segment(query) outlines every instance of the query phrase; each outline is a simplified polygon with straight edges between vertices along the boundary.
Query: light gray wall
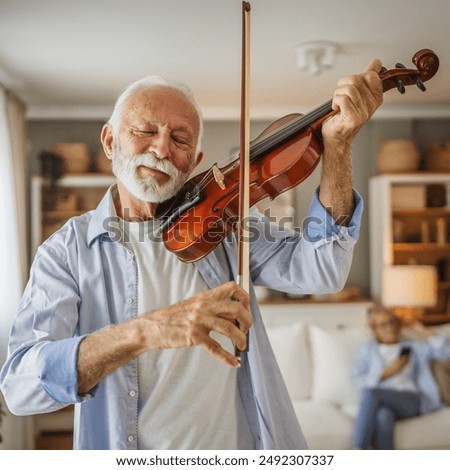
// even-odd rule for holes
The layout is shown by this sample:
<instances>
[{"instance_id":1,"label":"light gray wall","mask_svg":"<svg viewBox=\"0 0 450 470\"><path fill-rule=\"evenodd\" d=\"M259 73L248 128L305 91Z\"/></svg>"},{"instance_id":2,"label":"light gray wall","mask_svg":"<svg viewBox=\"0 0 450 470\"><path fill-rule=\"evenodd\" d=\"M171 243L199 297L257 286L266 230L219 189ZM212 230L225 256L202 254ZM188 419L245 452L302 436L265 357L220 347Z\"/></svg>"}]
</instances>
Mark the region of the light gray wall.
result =
<instances>
[{"instance_id":1,"label":"light gray wall","mask_svg":"<svg viewBox=\"0 0 450 470\"><path fill-rule=\"evenodd\" d=\"M413 138L424 156L427 145L433 143L444 143L450 140L450 120L429 120L372 120L358 135L353 148L354 185L364 198L366 209L364 213L360 239L356 246L354 259L347 285L360 287L364 295L370 295L369 243L368 212L369 212L368 183L370 177L376 174L376 153L380 144L384 140L398 138ZM39 167L37 156L43 149L50 149L52 143L57 141L74 142L86 142L92 155L96 154L100 147L99 136L103 121L36 121L28 122L30 174L39 174ZM225 122L206 122L203 146L204 159L200 166L199 171L205 170L213 164L226 158L239 144L239 123L227 121ZM306 217L312 193L319 183L320 165L311 176L296 189L296 201L297 211L295 223L297 227L301 227L301 221ZM270 123L266 122L254 122L251 129L253 139Z\"/></svg>"}]
</instances>

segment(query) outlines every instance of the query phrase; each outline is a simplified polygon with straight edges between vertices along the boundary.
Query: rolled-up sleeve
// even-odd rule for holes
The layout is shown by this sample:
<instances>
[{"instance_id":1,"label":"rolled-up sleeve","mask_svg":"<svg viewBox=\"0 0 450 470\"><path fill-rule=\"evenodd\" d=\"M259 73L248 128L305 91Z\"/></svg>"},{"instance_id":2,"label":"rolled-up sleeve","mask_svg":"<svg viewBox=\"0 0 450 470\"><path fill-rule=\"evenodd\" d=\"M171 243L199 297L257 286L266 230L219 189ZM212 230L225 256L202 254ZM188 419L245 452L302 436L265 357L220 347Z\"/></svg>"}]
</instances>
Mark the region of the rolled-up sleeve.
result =
<instances>
[{"instance_id":1,"label":"rolled-up sleeve","mask_svg":"<svg viewBox=\"0 0 450 470\"><path fill-rule=\"evenodd\" d=\"M357 191L353 191L355 207L347 226L338 225L331 215L322 204L318 196L318 190L316 190L310 206L310 211L303 230L304 235L309 241L314 242L325 241L337 236L340 240L344 234L349 237L356 242L359 238L361 221L364 207L363 200Z\"/></svg>"},{"instance_id":2,"label":"rolled-up sleeve","mask_svg":"<svg viewBox=\"0 0 450 470\"><path fill-rule=\"evenodd\" d=\"M77 395L77 356L79 345L84 337L74 337L78 327L78 308L80 300L76 283L66 263L63 251L58 251L58 245L54 242L51 249L47 244L40 248L31 269L30 278L23 295L16 318L11 332L7 359L1 371L1 387L9 409L17 415L35 414L59 409L71 403L75 403L86 399Z\"/></svg>"},{"instance_id":3,"label":"rolled-up sleeve","mask_svg":"<svg viewBox=\"0 0 450 470\"><path fill-rule=\"evenodd\" d=\"M363 210L363 201L360 195L354 190L355 209L347 226L338 225L321 203L316 192L311 203L309 215L302 227L302 231L291 230L284 227L279 227L259 215L255 214L252 229L251 258L252 279L255 285L262 285L286 292L298 294L323 293L337 292L343 288L347 279L351 264L353 253L353 248L359 236L359 231Z\"/></svg>"}]
</instances>

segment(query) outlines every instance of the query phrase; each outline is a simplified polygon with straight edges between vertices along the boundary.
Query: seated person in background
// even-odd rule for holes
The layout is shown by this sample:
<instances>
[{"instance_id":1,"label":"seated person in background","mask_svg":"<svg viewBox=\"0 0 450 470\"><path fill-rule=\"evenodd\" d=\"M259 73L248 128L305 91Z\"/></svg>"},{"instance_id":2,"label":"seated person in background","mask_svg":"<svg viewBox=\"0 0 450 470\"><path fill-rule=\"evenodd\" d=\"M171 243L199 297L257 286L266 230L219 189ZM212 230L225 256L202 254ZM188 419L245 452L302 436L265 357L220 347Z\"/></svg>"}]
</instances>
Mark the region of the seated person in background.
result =
<instances>
[{"instance_id":1,"label":"seated person in background","mask_svg":"<svg viewBox=\"0 0 450 470\"><path fill-rule=\"evenodd\" d=\"M401 341L402 324L400 319L386 309L377 307L369 313L369 323L374 335L373 339L360 346L356 353L352 370L352 381L356 388L362 392L359 410L355 425L354 444L355 448L366 449L370 448L387 450L393 448L393 441L395 420L417 416L438 410L442 405L439 390L431 370L431 360L450 358L450 340L416 321L408 325L416 331L422 339L417 341Z\"/></svg>"}]
</instances>

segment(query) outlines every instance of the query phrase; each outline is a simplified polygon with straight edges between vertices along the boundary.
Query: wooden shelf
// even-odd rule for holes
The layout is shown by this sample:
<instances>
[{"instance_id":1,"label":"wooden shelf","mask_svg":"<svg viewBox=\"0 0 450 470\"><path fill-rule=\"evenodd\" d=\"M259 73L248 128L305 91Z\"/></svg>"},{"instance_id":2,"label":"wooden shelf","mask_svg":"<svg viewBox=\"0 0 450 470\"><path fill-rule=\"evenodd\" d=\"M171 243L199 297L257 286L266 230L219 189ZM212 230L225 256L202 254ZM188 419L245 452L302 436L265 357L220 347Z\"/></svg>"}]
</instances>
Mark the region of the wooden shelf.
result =
<instances>
[{"instance_id":1,"label":"wooden shelf","mask_svg":"<svg viewBox=\"0 0 450 470\"><path fill-rule=\"evenodd\" d=\"M433 243L394 243L392 244L394 252L445 252L450 253L450 243L443 244Z\"/></svg>"},{"instance_id":2,"label":"wooden shelf","mask_svg":"<svg viewBox=\"0 0 450 470\"><path fill-rule=\"evenodd\" d=\"M325 298L321 300L313 298L309 297L303 298L290 298L286 297L278 298L270 298L262 300L257 303L260 305L312 305L335 304L362 304L370 302L370 299L363 297L354 298L339 300L326 300Z\"/></svg>"},{"instance_id":3,"label":"wooden shelf","mask_svg":"<svg viewBox=\"0 0 450 470\"><path fill-rule=\"evenodd\" d=\"M43 217L47 219L60 219L64 218L67 219L76 216L81 215L87 211L83 210L72 210L68 211L64 210L56 210L54 211L46 211L43 213Z\"/></svg>"},{"instance_id":4,"label":"wooden shelf","mask_svg":"<svg viewBox=\"0 0 450 470\"><path fill-rule=\"evenodd\" d=\"M445 313L437 314L431 313L433 314L426 314L418 318L419 321L427 325L436 325L440 324L449 323L450 321L450 313Z\"/></svg>"},{"instance_id":5,"label":"wooden shelf","mask_svg":"<svg viewBox=\"0 0 450 470\"><path fill-rule=\"evenodd\" d=\"M446 207L429 207L421 209L393 209L392 213L393 216L410 217L428 217L432 218L436 217L449 216L450 218L450 208Z\"/></svg>"}]
</instances>

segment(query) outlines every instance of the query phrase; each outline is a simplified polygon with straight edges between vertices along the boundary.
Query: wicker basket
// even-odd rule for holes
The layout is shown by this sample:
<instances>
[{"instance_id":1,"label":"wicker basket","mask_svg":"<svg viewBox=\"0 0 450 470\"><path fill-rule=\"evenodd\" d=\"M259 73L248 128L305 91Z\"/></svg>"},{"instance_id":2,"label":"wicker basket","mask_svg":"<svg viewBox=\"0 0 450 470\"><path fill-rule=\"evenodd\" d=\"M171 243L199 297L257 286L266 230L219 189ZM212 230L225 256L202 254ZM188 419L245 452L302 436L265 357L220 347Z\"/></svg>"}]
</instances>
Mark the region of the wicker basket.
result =
<instances>
[{"instance_id":1,"label":"wicker basket","mask_svg":"<svg viewBox=\"0 0 450 470\"><path fill-rule=\"evenodd\" d=\"M53 144L52 151L62 157L64 161L65 173L86 173L90 171L91 161L87 144L83 143L66 143L62 142Z\"/></svg>"},{"instance_id":2,"label":"wicker basket","mask_svg":"<svg viewBox=\"0 0 450 470\"><path fill-rule=\"evenodd\" d=\"M405 139L395 139L393 140L388 140L382 143L376 157L377 159L377 165L379 173L397 173L414 172L418 170L420 161L420 155L416 146L413 141Z\"/></svg>"},{"instance_id":3,"label":"wicker basket","mask_svg":"<svg viewBox=\"0 0 450 470\"><path fill-rule=\"evenodd\" d=\"M444 146L436 145L431 145L427 148L426 159L425 163L427 171L444 172L450 172L450 143L446 143L448 144Z\"/></svg>"}]
</instances>

